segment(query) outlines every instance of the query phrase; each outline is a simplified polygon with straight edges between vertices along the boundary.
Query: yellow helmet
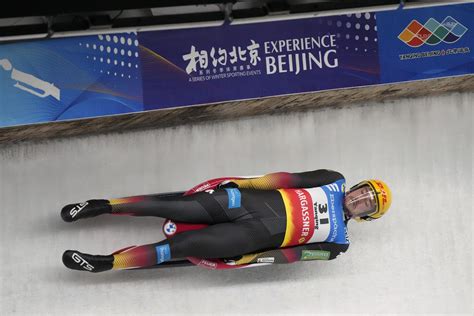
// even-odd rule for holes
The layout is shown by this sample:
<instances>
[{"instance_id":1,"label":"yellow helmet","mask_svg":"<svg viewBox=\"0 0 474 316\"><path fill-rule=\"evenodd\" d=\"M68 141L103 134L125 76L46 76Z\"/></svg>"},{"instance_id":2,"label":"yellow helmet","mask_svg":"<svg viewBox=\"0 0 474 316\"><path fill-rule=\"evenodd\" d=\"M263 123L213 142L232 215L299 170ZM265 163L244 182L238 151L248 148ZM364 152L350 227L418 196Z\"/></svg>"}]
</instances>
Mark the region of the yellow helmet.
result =
<instances>
[{"instance_id":1,"label":"yellow helmet","mask_svg":"<svg viewBox=\"0 0 474 316\"><path fill-rule=\"evenodd\" d=\"M387 212L391 204L392 200L392 196L391 191L387 184L381 180L371 179L372 180L363 181L351 188L351 190L359 188L365 185L369 186L372 190L374 194L375 198L376 206L374 212L355 219L360 221L362 220L369 221L380 218L382 216Z\"/></svg>"}]
</instances>

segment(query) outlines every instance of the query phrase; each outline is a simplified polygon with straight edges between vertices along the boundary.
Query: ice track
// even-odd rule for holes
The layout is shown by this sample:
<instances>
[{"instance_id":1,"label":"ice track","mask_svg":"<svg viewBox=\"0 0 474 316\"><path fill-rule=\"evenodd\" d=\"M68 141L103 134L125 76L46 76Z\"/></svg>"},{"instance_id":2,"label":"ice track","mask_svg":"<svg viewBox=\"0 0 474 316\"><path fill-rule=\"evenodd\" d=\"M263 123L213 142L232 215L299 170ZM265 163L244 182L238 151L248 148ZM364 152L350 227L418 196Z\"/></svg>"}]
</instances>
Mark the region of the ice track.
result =
<instances>
[{"instance_id":1,"label":"ice track","mask_svg":"<svg viewBox=\"0 0 474 316\"><path fill-rule=\"evenodd\" d=\"M249 314L260 313L402 313L472 313L472 174L474 93L464 93L317 111L129 133L58 140L34 144L23 144L0 148L0 315L124 314L227 313ZM92 274L68 270L61 264L61 254L67 248L93 253L109 253L125 246L154 242L161 239L161 219L105 216L72 224L62 222L58 212L62 205L92 198L115 197L186 189L207 178L229 175L247 175L278 171L301 171L329 167L342 172L350 185L369 177L379 177L392 186L394 201L388 216L373 223L349 223L349 231L352 244L347 253L330 262L308 262L235 271L211 271L193 267L187 268L113 272Z\"/></svg>"}]
</instances>

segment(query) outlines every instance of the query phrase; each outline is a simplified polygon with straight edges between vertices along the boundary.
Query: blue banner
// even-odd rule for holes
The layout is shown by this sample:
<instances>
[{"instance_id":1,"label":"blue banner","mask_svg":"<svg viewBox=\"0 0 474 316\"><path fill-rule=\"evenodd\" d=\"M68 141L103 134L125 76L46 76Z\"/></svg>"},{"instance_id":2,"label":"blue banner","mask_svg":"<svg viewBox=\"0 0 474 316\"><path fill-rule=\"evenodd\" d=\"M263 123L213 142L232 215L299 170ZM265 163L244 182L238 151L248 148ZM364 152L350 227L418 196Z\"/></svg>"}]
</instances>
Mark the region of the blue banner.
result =
<instances>
[{"instance_id":1,"label":"blue banner","mask_svg":"<svg viewBox=\"0 0 474 316\"><path fill-rule=\"evenodd\" d=\"M143 93L140 66L138 41L135 33L93 36L17 43L0 46L0 127L21 124L57 121L131 112L143 110Z\"/></svg>"},{"instance_id":2,"label":"blue banner","mask_svg":"<svg viewBox=\"0 0 474 316\"><path fill-rule=\"evenodd\" d=\"M385 83L461 75L474 72L474 57L473 53L474 45L474 5L469 3L464 5L457 5L406 10L400 10L377 13L377 26L379 30L379 42L381 77L381 82Z\"/></svg>"},{"instance_id":3,"label":"blue banner","mask_svg":"<svg viewBox=\"0 0 474 316\"><path fill-rule=\"evenodd\" d=\"M474 41L474 4L464 4L415 9L402 9L375 13L371 12L326 17L201 28L101 35L23 42L0 45L0 127L67 120L211 103L370 85L403 81L426 79L474 73L474 57L472 52Z\"/></svg>"},{"instance_id":4,"label":"blue banner","mask_svg":"<svg viewBox=\"0 0 474 316\"><path fill-rule=\"evenodd\" d=\"M379 69L376 24L374 14L368 13L358 16L338 16L288 21L194 29L147 32L138 34L140 43L146 53L142 54L144 95L145 109L151 109L243 99L375 84L379 82Z\"/></svg>"}]
</instances>

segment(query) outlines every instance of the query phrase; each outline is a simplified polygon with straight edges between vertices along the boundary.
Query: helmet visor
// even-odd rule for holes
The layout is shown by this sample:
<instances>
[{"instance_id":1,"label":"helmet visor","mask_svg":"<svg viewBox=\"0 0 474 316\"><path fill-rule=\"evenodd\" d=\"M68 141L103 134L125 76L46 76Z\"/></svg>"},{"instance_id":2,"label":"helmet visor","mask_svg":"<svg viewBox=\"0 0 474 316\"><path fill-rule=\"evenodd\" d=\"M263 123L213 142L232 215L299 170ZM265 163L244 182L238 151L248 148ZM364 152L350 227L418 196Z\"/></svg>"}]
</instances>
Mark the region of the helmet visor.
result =
<instances>
[{"instance_id":1,"label":"helmet visor","mask_svg":"<svg viewBox=\"0 0 474 316\"><path fill-rule=\"evenodd\" d=\"M370 215L376 212L377 208L376 194L371 186L366 184L359 187L356 187L347 192L345 198L345 205L352 217L361 217Z\"/></svg>"}]
</instances>

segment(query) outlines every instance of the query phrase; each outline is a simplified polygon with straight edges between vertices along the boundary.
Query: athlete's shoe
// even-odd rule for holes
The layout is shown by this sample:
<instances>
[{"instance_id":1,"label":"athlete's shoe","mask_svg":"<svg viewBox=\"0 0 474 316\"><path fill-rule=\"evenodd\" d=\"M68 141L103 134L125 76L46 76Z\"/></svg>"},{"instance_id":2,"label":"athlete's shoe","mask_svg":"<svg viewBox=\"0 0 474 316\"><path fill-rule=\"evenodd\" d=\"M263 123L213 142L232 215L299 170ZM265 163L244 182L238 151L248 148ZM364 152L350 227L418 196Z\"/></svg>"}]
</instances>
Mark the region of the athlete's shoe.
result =
<instances>
[{"instance_id":1,"label":"athlete's shoe","mask_svg":"<svg viewBox=\"0 0 474 316\"><path fill-rule=\"evenodd\" d=\"M70 204L62 208L61 212L61 216L64 221L68 222L72 222L82 218L94 217L102 214L111 213L112 208L111 207L108 200L91 200L82 203Z\"/></svg>"},{"instance_id":2,"label":"athlete's shoe","mask_svg":"<svg viewBox=\"0 0 474 316\"><path fill-rule=\"evenodd\" d=\"M104 255L92 255L83 253L73 250L68 250L63 253L62 260L65 266L71 269L85 271L94 272L101 272L109 270L113 267L114 256L112 255L102 256Z\"/></svg>"}]
</instances>

